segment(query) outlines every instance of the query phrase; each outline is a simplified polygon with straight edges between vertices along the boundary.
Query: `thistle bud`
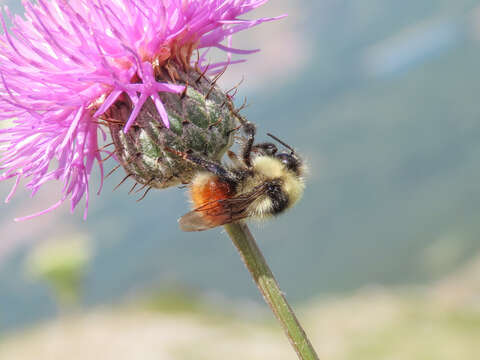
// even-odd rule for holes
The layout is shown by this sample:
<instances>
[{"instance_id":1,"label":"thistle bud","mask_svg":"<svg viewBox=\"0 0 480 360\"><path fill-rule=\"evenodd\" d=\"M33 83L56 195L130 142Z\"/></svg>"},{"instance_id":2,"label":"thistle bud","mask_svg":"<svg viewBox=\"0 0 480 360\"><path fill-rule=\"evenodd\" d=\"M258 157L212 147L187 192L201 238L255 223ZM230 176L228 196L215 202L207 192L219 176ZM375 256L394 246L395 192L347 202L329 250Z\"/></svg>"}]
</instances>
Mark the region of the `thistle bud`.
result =
<instances>
[{"instance_id":1,"label":"thistle bud","mask_svg":"<svg viewBox=\"0 0 480 360\"><path fill-rule=\"evenodd\" d=\"M155 188L163 188L189 183L199 167L172 153L170 149L183 152L191 151L218 162L233 142L233 129L237 126L230 97L225 94L209 79L192 68L188 73L176 68L175 73L176 84L185 85L185 91L180 94L162 92L158 94L168 114L169 128L165 126L153 101L149 98L142 107L133 126L125 134L124 127L133 107L129 100L117 102L111 109L108 124L115 147L116 158L128 174L132 176L139 183Z\"/></svg>"},{"instance_id":2,"label":"thistle bud","mask_svg":"<svg viewBox=\"0 0 480 360\"><path fill-rule=\"evenodd\" d=\"M68 200L72 211L85 199L85 218L88 210L90 182L94 169L99 168L102 184L104 171L104 152L114 153L129 175L146 186L162 188L190 181L197 169L166 150L193 151L217 161L232 142L231 131L235 126L229 99L195 69L206 69L209 48L228 54L226 59L209 63L209 69L219 69L226 64L234 64L245 59L231 60L232 54L246 55L258 51L232 48L232 35L263 23L279 19L283 16L247 20L243 15L263 5L266 1L248 0L213 1L209 0L125 0L79 1L49 0L25 2L25 17L5 12L0 37L0 180L15 179L6 201L10 200L21 183L35 195L45 183L55 180L62 182L60 196L46 209L16 220L24 220L52 211ZM106 146L100 146L98 141L104 134L103 125L109 126L116 149L112 151Z\"/></svg>"}]
</instances>

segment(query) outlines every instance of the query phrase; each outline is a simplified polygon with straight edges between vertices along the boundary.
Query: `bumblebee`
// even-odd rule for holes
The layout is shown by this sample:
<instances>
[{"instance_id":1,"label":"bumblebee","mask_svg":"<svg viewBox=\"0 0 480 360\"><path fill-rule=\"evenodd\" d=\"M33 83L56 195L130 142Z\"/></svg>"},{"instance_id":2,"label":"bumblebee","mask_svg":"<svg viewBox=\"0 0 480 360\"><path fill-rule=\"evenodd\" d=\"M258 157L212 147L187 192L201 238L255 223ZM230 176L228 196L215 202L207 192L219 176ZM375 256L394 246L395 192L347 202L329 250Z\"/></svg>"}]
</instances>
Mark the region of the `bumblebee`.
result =
<instances>
[{"instance_id":1,"label":"bumblebee","mask_svg":"<svg viewBox=\"0 0 480 360\"><path fill-rule=\"evenodd\" d=\"M278 153L277 146L271 142L259 143L255 144L256 129L254 123L246 122L242 125L245 135L240 156L231 151L227 152L232 165L226 166L194 154L190 152L181 152L169 149L184 159L201 167L203 171L198 172L190 184L190 195L194 209L179 219L179 226L184 231L201 231L249 218L260 219L267 219L280 214L295 204L302 196L305 185L303 176L305 171L304 165L301 159L290 146L271 134L266 134L289 150L289 153L285 152Z\"/></svg>"}]
</instances>

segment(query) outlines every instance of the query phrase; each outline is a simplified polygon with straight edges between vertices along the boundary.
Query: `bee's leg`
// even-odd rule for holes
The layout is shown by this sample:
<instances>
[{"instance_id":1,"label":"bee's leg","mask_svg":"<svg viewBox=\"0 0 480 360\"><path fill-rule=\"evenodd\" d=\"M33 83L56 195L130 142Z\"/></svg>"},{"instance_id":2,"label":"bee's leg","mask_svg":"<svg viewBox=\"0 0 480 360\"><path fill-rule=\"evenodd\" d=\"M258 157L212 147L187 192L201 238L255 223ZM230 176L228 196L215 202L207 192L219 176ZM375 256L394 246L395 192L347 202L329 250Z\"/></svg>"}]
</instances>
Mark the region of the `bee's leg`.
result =
<instances>
[{"instance_id":1,"label":"bee's leg","mask_svg":"<svg viewBox=\"0 0 480 360\"><path fill-rule=\"evenodd\" d=\"M227 154L229 158L232 162L235 168L239 168L240 169L245 168L245 165L237 155L233 152L229 150L228 149Z\"/></svg>"},{"instance_id":2,"label":"bee's leg","mask_svg":"<svg viewBox=\"0 0 480 360\"><path fill-rule=\"evenodd\" d=\"M239 111L245 106L245 102L239 109L235 109L231 100L227 104L230 110L240 123L247 138L242 148L242 158L245 164L249 168L251 168L251 154L256 132L256 126L252 123L247 120L239 114ZM230 100L233 98L229 95L227 95Z\"/></svg>"},{"instance_id":3,"label":"bee's leg","mask_svg":"<svg viewBox=\"0 0 480 360\"><path fill-rule=\"evenodd\" d=\"M243 125L243 130L247 137L247 139L242 149L242 157L245 164L249 169L252 166L251 161L251 155L253 147L256 131L256 127L253 123L246 121Z\"/></svg>"},{"instance_id":4,"label":"bee's leg","mask_svg":"<svg viewBox=\"0 0 480 360\"><path fill-rule=\"evenodd\" d=\"M173 149L165 147L166 150L177 155L181 157L185 160L197 165L201 167L207 171L212 173L216 175L220 180L225 182L229 184L236 184L237 180L234 174L219 163L212 161L198 155L194 155L191 151L183 152Z\"/></svg>"},{"instance_id":5,"label":"bee's leg","mask_svg":"<svg viewBox=\"0 0 480 360\"><path fill-rule=\"evenodd\" d=\"M278 150L275 144L267 142L263 143L261 143L254 145L253 144L252 151L256 152L255 151L258 149L264 152L266 155L273 156L277 153Z\"/></svg>"}]
</instances>

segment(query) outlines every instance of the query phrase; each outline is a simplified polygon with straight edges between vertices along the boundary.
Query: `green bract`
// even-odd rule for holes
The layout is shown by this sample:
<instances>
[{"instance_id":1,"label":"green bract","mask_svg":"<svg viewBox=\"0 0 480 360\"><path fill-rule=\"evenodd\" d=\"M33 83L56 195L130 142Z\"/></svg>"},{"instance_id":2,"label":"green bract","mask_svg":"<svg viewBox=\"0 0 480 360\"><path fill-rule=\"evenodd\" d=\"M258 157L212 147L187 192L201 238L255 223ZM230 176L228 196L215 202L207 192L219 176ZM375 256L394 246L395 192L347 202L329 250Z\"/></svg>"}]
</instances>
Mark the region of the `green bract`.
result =
<instances>
[{"instance_id":1,"label":"green bract","mask_svg":"<svg viewBox=\"0 0 480 360\"><path fill-rule=\"evenodd\" d=\"M131 104L118 101L111 115L115 120L108 123L115 146L115 151L117 159L129 175L133 176L137 182L155 188L163 188L189 183L199 168L193 164L172 153L169 149L183 152L191 151L211 160L219 161L225 152L233 143L233 130L237 126L235 116L232 112L233 106L231 99L209 80L194 70L187 73L182 72L177 73L181 80L176 83L186 86L186 91L182 94L166 93L158 93L167 111L170 124L170 128L165 127L153 101L149 98L142 108L135 123L125 135L123 128L132 108Z\"/></svg>"}]
</instances>

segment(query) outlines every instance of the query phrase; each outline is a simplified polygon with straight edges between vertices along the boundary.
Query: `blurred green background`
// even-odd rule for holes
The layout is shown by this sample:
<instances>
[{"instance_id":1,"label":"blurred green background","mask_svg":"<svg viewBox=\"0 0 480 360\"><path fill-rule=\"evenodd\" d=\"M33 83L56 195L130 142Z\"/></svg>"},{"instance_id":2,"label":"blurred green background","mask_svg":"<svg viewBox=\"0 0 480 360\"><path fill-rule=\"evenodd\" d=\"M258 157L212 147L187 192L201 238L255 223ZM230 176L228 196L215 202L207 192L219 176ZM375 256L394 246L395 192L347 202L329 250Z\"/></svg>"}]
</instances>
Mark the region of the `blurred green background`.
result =
<instances>
[{"instance_id":1,"label":"blurred green background","mask_svg":"<svg viewBox=\"0 0 480 360\"><path fill-rule=\"evenodd\" d=\"M474 341L480 334L480 311L474 300L480 297L480 272L477 267L480 202L480 116L478 67L480 63L480 1L412 1L346 0L298 1L274 0L257 13L260 17L288 13L287 19L263 25L238 37L236 47L263 48L261 53L250 56L246 65L232 66L221 84L227 89L244 77L238 97L247 96L249 106L243 113L258 126L259 140L265 139L265 132L272 132L302 152L311 167L305 197L293 211L275 221L251 227L288 298L302 308L320 353L331 359L476 359ZM189 207L183 190L175 189L152 192L141 202L128 193L129 184L111 192L124 176L119 170L105 184L101 196L91 197L88 221L81 220L82 210L70 216L67 204L55 212L18 225L11 219L45 208L59 197L57 184L40 192L32 201L21 191L0 213L0 331L8 340L4 346L11 359L21 341L43 342L30 333L24 335L21 330L35 328L41 319L49 331L62 333L60 322L49 323L60 311L48 279L32 279L27 270L32 251L40 243L54 239L83 238L89 249L80 274L68 275L82 282L76 308L90 315L71 318L71 328L79 336L89 323L115 327L116 322L142 322L132 304L150 310L143 302L153 301L166 313L157 322L169 322L170 311L215 332L241 334L248 339L265 339L259 346L279 351L263 358L289 359L295 357L274 324L241 315L264 311L262 301L234 249L221 229L196 234L180 233L176 221ZM222 352L212 345L205 355L193 355L177 344L171 359L221 358ZM0 196L6 197L10 184L0 184ZM19 12L18 2L9 1L9 6ZM132 310L140 319L129 321ZM221 318L209 321L211 311Z\"/></svg>"}]
</instances>

